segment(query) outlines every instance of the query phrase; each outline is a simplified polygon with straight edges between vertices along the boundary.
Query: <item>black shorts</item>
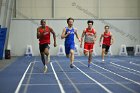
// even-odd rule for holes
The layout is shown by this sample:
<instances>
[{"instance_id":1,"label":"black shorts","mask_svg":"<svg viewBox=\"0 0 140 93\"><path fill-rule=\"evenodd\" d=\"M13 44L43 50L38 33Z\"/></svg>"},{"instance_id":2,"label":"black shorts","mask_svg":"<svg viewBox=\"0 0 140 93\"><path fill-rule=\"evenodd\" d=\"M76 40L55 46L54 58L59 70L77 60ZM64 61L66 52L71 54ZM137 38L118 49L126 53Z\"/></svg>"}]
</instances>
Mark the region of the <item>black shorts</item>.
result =
<instances>
[{"instance_id":1,"label":"black shorts","mask_svg":"<svg viewBox=\"0 0 140 93\"><path fill-rule=\"evenodd\" d=\"M39 46L40 52L44 52L45 48L49 48L47 49L51 48L49 46L49 44L45 43L47 44L39 44Z\"/></svg>"},{"instance_id":2,"label":"black shorts","mask_svg":"<svg viewBox=\"0 0 140 93\"><path fill-rule=\"evenodd\" d=\"M105 51L108 52L108 51L110 47L110 46L103 44L102 45L102 49L105 48Z\"/></svg>"}]
</instances>

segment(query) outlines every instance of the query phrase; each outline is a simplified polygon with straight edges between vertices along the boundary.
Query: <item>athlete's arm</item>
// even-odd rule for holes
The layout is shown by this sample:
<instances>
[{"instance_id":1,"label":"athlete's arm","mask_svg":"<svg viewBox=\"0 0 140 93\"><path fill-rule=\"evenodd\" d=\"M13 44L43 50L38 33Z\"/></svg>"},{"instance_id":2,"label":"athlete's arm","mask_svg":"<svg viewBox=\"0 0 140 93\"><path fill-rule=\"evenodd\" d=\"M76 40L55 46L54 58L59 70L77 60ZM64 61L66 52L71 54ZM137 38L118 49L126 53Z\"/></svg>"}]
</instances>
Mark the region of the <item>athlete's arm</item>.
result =
<instances>
[{"instance_id":1,"label":"athlete's arm","mask_svg":"<svg viewBox=\"0 0 140 93\"><path fill-rule=\"evenodd\" d=\"M51 27L49 27L50 31L53 35L54 43L54 47L56 47L57 46L56 41L56 35L54 31Z\"/></svg>"},{"instance_id":2,"label":"athlete's arm","mask_svg":"<svg viewBox=\"0 0 140 93\"><path fill-rule=\"evenodd\" d=\"M82 49L82 45L83 39L85 35L85 30L83 30L83 32L81 36L81 42L80 46Z\"/></svg>"},{"instance_id":3,"label":"athlete's arm","mask_svg":"<svg viewBox=\"0 0 140 93\"><path fill-rule=\"evenodd\" d=\"M112 32L111 34L111 46L114 42L114 39L112 35Z\"/></svg>"},{"instance_id":4,"label":"athlete's arm","mask_svg":"<svg viewBox=\"0 0 140 93\"><path fill-rule=\"evenodd\" d=\"M66 32L66 28L64 28L62 34L61 35L61 39L63 39L67 37L70 33L65 34Z\"/></svg>"},{"instance_id":5,"label":"athlete's arm","mask_svg":"<svg viewBox=\"0 0 140 93\"><path fill-rule=\"evenodd\" d=\"M74 29L75 34L77 38L79 41L80 43L81 41L81 40L79 36L78 37L77 29Z\"/></svg>"},{"instance_id":6,"label":"athlete's arm","mask_svg":"<svg viewBox=\"0 0 140 93\"><path fill-rule=\"evenodd\" d=\"M103 34L101 34L99 42L100 47L101 46L101 42L103 37Z\"/></svg>"}]
</instances>

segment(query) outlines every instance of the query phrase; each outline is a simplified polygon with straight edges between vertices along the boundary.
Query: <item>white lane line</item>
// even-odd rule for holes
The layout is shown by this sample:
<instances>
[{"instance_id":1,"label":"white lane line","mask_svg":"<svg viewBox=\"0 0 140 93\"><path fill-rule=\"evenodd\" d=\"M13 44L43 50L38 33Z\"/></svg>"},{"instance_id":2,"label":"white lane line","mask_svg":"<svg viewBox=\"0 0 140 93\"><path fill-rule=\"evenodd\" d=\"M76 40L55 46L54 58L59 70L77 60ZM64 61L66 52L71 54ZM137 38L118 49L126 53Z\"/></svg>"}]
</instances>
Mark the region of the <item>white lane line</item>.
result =
<instances>
[{"instance_id":1,"label":"white lane line","mask_svg":"<svg viewBox=\"0 0 140 93\"><path fill-rule=\"evenodd\" d=\"M58 61L57 63L58 65L65 75L72 85L76 91L76 93L80 93L80 91L79 90L73 82L66 73L59 63Z\"/></svg>"},{"instance_id":2,"label":"white lane line","mask_svg":"<svg viewBox=\"0 0 140 93\"><path fill-rule=\"evenodd\" d=\"M83 71L80 69L75 65L74 65L77 69L78 70L88 78L94 82L96 83L108 93L112 93L112 92L100 83L91 77Z\"/></svg>"},{"instance_id":3,"label":"white lane line","mask_svg":"<svg viewBox=\"0 0 140 93\"><path fill-rule=\"evenodd\" d=\"M134 58L130 57L127 57L129 58L122 59L114 58L110 58L113 59L115 62L116 60L120 61L124 61L128 60L135 61L139 61L140 59L137 59L133 57Z\"/></svg>"},{"instance_id":4,"label":"white lane line","mask_svg":"<svg viewBox=\"0 0 140 93\"><path fill-rule=\"evenodd\" d=\"M22 84L22 86L28 86L26 85L31 86L58 86L58 84ZM75 83L75 85L97 85L97 83ZM118 83L125 84L133 84L130 82L120 82ZM100 84L104 84L109 85L107 84L113 85L117 83L102 83ZM69 84L62 84L65 85L72 85L68 83ZM134 91L133 93L135 93Z\"/></svg>"},{"instance_id":5,"label":"white lane line","mask_svg":"<svg viewBox=\"0 0 140 93\"><path fill-rule=\"evenodd\" d=\"M61 93L65 93L65 91L57 75L54 69L52 62L50 62L50 64L51 66L55 77L59 86Z\"/></svg>"},{"instance_id":6,"label":"white lane line","mask_svg":"<svg viewBox=\"0 0 140 93\"><path fill-rule=\"evenodd\" d=\"M58 84L54 84L56 83L52 84L22 84L22 86L58 86Z\"/></svg>"},{"instance_id":7,"label":"white lane line","mask_svg":"<svg viewBox=\"0 0 140 93\"><path fill-rule=\"evenodd\" d=\"M99 71L96 70L92 68L90 68L91 70L96 72L97 73L110 80L116 83L113 84L117 84L121 86L129 91L133 93L138 93L132 89L131 89L128 87L122 84L124 84L124 83L117 81L105 75L105 72L104 74L99 72ZM87 67L85 64L79 61L80 63L86 67ZM101 84L103 84L102 82ZM130 83L130 82L129 81L129 83Z\"/></svg>"},{"instance_id":8,"label":"white lane line","mask_svg":"<svg viewBox=\"0 0 140 93\"><path fill-rule=\"evenodd\" d=\"M28 77L26 84L28 84L30 83L31 76L34 68L35 63L34 61L30 72L31 73ZM28 87L28 86L29 85L25 86L23 93L27 93Z\"/></svg>"},{"instance_id":9,"label":"white lane line","mask_svg":"<svg viewBox=\"0 0 140 93\"><path fill-rule=\"evenodd\" d=\"M67 60L62 60L59 62L67 62ZM33 61L36 63L40 63L42 61ZM56 61L52 61L50 62L56 63ZM74 61L75 63L79 61ZM58 61L59 61L59 60L58 59Z\"/></svg>"},{"instance_id":10,"label":"white lane line","mask_svg":"<svg viewBox=\"0 0 140 93\"><path fill-rule=\"evenodd\" d=\"M100 68L113 74L124 79L132 82L138 85L140 85L140 83L126 77L120 75L116 73L102 67L93 63L90 63L93 65Z\"/></svg>"},{"instance_id":11,"label":"white lane line","mask_svg":"<svg viewBox=\"0 0 140 93\"><path fill-rule=\"evenodd\" d=\"M127 73L130 74L130 73L135 75L140 76L140 74L138 74L134 72L128 71L127 69L121 68L117 66L110 64L110 66L111 66L118 69L125 71L126 71L126 75ZM122 72L117 72L120 73ZM125 72L124 71L124 73L125 73Z\"/></svg>"},{"instance_id":12,"label":"white lane line","mask_svg":"<svg viewBox=\"0 0 140 93\"><path fill-rule=\"evenodd\" d=\"M40 63L42 61L33 61L36 63ZM54 62L56 61L52 61L50 62Z\"/></svg>"},{"instance_id":13,"label":"white lane line","mask_svg":"<svg viewBox=\"0 0 140 93\"><path fill-rule=\"evenodd\" d=\"M30 67L32 62L28 65L28 66L21 79L15 91L15 93L19 93L19 91L21 87L23 81L26 75L26 74Z\"/></svg>"},{"instance_id":14,"label":"white lane line","mask_svg":"<svg viewBox=\"0 0 140 93\"><path fill-rule=\"evenodd\" d=\"M140 66L140 64L137 64L131 61L129 63L136 66Z\"/></svg>"},{"instance_id":15,"label":"white lane line","mask_svg":"<svg viewBox=\"0 0 140 93\"><path fill-rule=\"evenodd\" d=\"M71 74L77 74L82 72L70 72L64 71L67 73L71 73L69 74L73 73ZM35 74L39 75L40 74L44 75L44 73L25 73L28 74ZM120 73L134 73L129 71L128 71L126 72L117 72ZM93 72L85 71L85 73L93 73L93 74L98 72ZM53 72L49 72L46 74L53 74ZM108 72L99 72L102 73L110 73ZM64 73L62 72L57 72L56 70L56 73ZM111 66L115 67L112 65L111 65ZM116 68L118 68L117 66ZM126 71L125 69L124 71ZM120 69L121 69L121 68L120 67ZM137 74L136 73L136 75L137 75Z\"/></svg>"},{"instance_id":16,"label":"white lane line","mask_svg":"<svg viewBox=\"0 0 140 93\"><path fill-rule=\"evenodd\" d=\"M125 63L129 64L125 61L129 59L124 60L116 59L110 58L112 59L110 60L114 60L115 62L117 61L115 60L120 61L124 63ZM136 66L140 66L140 64L132 63L134 62L131 62L135 60L131 60L129 63ZM138 61L139 61L139 60L138 59Z\"/></svg>"},{"instance_id":17,"label":"white lane line","mask_svg":"<svg viewBox=\"0 0 140 93\"><path fill-rule=\"evenodd\" d=\"M111 64L124 68L135 72L140 73L140 71L138 71L134 69L133 69L123 66L120 65L112 62L110 62Z\"/></svg>"},{"instance_id":18,"label":"white lane line","mask_svg":"<svg viewBox=\"0 0 140 93\"><path fill-rule=\"evenodd\" d=\"M119 65L112 62L109 62L113 65L116 65L123 68L130 70L135 72L140 73L140 71L138 71L134 69L129 68L124 66ZM99 62L101 61L97 59L96 59L95 60ZM116 60L118 60L117 58Z\"/></svg>"}]
</instances>

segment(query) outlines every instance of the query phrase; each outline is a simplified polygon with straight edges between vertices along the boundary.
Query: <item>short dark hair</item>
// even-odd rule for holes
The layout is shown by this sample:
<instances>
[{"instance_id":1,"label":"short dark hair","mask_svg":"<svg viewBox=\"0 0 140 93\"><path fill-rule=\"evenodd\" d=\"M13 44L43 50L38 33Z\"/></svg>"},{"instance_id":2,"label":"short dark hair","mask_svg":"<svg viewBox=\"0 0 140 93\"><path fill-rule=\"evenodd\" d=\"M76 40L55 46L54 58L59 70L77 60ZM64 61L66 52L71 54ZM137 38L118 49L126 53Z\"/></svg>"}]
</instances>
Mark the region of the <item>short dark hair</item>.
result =
<instances>
[{"instance_id":1,"label":"short dark hair","mask_svg":"<svg viewBox=\"0 0 140 93\"><path fill-rule=\"evenodd\" d=\"M105 25L104 29L105 28L108 27L109 29L109 25Z\"/></svg>"},{"instance_id":2,"label":"short dark hair","mask_svg":"<svg viewBox=\"0 0 140 93\"><path fill-rule=\"evenodd\" d=\"M87 24L92 23L92 26L94 22L93 21L93 20L89 20L88 19Z\"/></svg>"},{"instance_id":3,"label":"short dark hair","mask_svg":"<svg viewBox=\"0 0 140 93\"><path fill-rule=\"evenodd\" d=\"M41 19L40 23L45 22L47 21L45 19Z\"/></svg>"},{"instance_id":4,"label":"short dark hair","mask_svg":"<svg viewBox=\"0 0 140 93\"><path fill-rule=\"evenodd\" d=\"M70 21L68 20L73 20L74 23L74 19L71 17L67 19L67 23Z\"/></svg>"}]
</instances>

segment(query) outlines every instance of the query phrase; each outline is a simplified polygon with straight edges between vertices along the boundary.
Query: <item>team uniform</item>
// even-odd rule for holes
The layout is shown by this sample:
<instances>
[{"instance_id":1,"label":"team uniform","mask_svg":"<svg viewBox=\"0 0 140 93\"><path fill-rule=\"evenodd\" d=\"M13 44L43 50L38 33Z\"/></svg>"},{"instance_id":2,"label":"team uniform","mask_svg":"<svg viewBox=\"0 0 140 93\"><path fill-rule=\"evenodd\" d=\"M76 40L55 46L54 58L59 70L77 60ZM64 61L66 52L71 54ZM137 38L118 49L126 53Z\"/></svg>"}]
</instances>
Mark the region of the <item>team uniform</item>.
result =
<instances>
[{"instance_id":1,"label":"team uniform","mask_svg":"<svg viewBox=\"0 0 140 93\"><path fill-rule=\"evenodd\" d=\"M85 32L85 36L84 43L85 41L84 46L84 52L89 52L87 51L93 52L94 42L94 40L95 36L94 38L95 34L95 29L92 28L92 31L89 31L87 27L86 29Z\"/></svg>"},{"instance_id":2,"label":"team uniform","mask_svg":"<svg viewBox=\"0 0 140 93\"><path fill-rule=\"evenodd\" d=\"M71 49L74 50L75 50L74 36L75 33L74 28L70 29L67 27L66 28L66 33L65 33L66 35L69 31L70 33L65 39L65 52L67 56L69 54Z\"/></svg>"},{"instance_id":3,"label":"team uniform","mask_svg":"<svg viewBox=\"0 0 140 93\"><path fill-rule=\"evenodd\" d=\"M106 53L107 53L110 47L111 43L111 32L105 33L104 31L103 38L102 48L105 48Z\"/></svg>"},{"instance_id":4,"label":"team uniform","mask_svg":"<svg viewBox=\"0 0 140 93\"><path fill-rule=\"evenodd\" d=\"M49 47L50 41L50 30L48 26L45 27L46 32L45 33L44 32L44 28L43 30L40 26L39 30L40 34L43 34L44 33L44 34L39 40L39 46L40 52L44 52L45 48L49 48L47 49L51 48Z\"/></svg>"}]
</instances>

